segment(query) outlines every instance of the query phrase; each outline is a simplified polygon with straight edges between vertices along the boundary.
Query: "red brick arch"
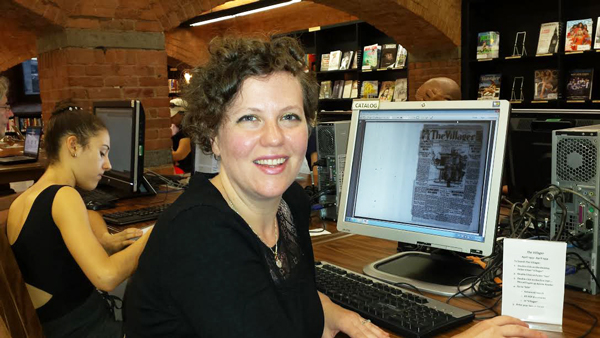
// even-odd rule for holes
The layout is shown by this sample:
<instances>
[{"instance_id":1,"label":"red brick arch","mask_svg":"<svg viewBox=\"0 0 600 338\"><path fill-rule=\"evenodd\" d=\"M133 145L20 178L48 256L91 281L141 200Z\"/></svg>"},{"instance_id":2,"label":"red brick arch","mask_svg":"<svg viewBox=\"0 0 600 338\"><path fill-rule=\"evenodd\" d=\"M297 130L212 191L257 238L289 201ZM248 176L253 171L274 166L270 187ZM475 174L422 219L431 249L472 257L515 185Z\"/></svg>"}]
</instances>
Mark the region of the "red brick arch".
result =
<instances>
[{"instance_id":1,"label":"red brick arch","mask_svg":"<svg viewBox=\"0 0 600 338\"><path fill-rule=\"evenodd\" d=\"M183 29L175 28L181 23L204 11L206 1L198 0L191 0L182 5L172 1L163 0L157 13L170 13L159 16L162 25L167 28L166 43L167 54L172 58L191 65L202 63L207 58L206 45L211 38L226 31L240 31L244 32L261 31L269 31L287 32L314 26L319 26L359 19L370 23L405 46L411 53L416 54L421 58L428 59L437 53L455 50L460 44L461 16L460 0L426 0L418 2L414 0L380 0L375 7L371 0L321 0L307 1L263 14L256 14L248 17L216 23L199 28ZM212 1L215 6L226 1ZM293 18L301 18L303 22L299 22Z\"/></svg>"}]
</instances>

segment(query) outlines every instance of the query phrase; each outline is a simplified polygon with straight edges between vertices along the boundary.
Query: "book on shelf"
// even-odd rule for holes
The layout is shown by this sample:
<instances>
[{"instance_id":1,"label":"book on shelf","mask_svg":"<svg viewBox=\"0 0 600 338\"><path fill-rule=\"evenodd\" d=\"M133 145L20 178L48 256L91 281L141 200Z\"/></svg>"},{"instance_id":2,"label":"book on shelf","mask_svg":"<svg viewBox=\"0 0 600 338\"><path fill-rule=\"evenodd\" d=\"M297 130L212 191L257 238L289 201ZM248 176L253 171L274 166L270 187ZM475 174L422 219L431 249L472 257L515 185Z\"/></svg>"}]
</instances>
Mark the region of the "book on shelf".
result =
<instances>
[{"instance_id":1,"label":"book on shelf","mask_svg":"<svg viewBox=\"0 0 600 338\"><path fill-rule=\"evenodd\" d=\"M499 42L500 36L499 32L495 31L490 31L486 32L481 32L478 34L477 53L477 59L489 59L498 58L499 54Z\"/></svg>"},{"instance_id":2,"label":"book on shelf","mask_svg":"<svg viewBox=\"0 0 600 338\"><path fill-rule=\"evenodd\" d=\"M319 96L319 99L327 99L331 98L332 94L332 92L331 81L322 81L321 84Z\"/></svg>"},{"instance_id":3,"label":"book on shelf","mask_svg":"<svg viewBox=\"0 0 600 338\"><path fill-rule=\"evenodd\" d=\"M485 74L480 76L479 88L478 92L478 96L477 100L499 100L500 98L501 74Z\"/></svg>"},{"instance_id":4,"label":"book on shelf","mask_svg":"<svg viewBox=\"0 0 600 338\"><path fill-rule=\"evenodd\" d=\"M596 32L595 34L595 38L594 49L600 49L600 17L598 17L597 24Z\"/></svg>"},{"instance_id":5,"label":"book on shelf","mask_svg":"<svg viewBox=\"0 0 600 338\"><path fill-rule=\"evenodd\" d=\"M169 89L169 93L178 93L180 92L179 87L179 80L177 79L168 79Z\"/></svg>"},{"instance_id":6,"label":"book on shelf","mask_svg":"<svg viewBox=\"0 0 600 338\"><path fill-rule=\"evenodd\" d=\"M391 102L393 99L395 81L383 81L381 85L381 87L379 91L379 99L380 101L384 101Z\"/></svg>"},{"instance_id":7,"label":"book on shelf","mask_svg":"<svg viewBox=\"0 0 600 338\"><path fill-rule=\"evenodd\" d=\"M407 78L400 78L395 81L394 88L393 101L396 102L407 101L408 97L407 86Z\"/></svg>"},{"instance_id":8,"label":"book on shelf","mask_svg":"<svg viewBox=\"0 0 600 338\"><path fill-rule=\"evenodd\" d=\"M327 54L322 54L321 57L321 62L320 71L328 71L329 69L329 61L330 55L329 53Z\"/></svg>"},{"instance_id":9,"label":"book on shelf","mask_svg":"<svg viewBox=\"0 0 600 338\"><path fill-rule=\"evenodd\" d=\"M309 54L305 54L306 71L316 71L316 54L315 54L307 53Z\"/></svg>"},{"instance_id":10,"label":"book on shelf","mask_svg":"<svg viewBox=\"0 0 600 338\"><path fill-rule=\"evenodd\" d=\"M559 22L550 22L541 24L537 50L535 55L551 54L555 54L558 50L560 27Z\"/></svg>"},{"instance_id":11,"label":"book on shelf","mask_svg":"<svg viewBox=\"0 0 600 338\"><path fill-rule=\"evenodd\" d=\"M534 101L539 101L554 100L558 99L558 70L554 69L544 69L540 70L534 70Z\"/></svg>"},{"instance_id":12,"label":"book on shelf","mask_svg":"<svg viewBox=\"0 0 600 338\"><path fill-rule=\"evenodd\" d=\"M385 44L382 46L381 53L381 58L380 67L381 69L394 68L395 63L396 61L397 49L397 45L395 44Z\"/></svg>"},{"instance_id":13,"label":"book on shelf","mask_svg":"<svg viewBox=\"0 0 600 338\"><path fill-rule=\"evenodd\" d=\"M352 59L354 52L355 51L347 51L343 53L339 69L341 70L345 70L350 69L350 64L351 66Z\"/></svg>"},{"instance_id":14,"label":"book on shelf","mask_svg":"<svg viewBox=\"0 0 600 338\"><path fill-rule=\"evenodd\" d=\"M344 85L344 80L336 80L334 83L333 89L332 98L337 99L341 99Z\"/></svg>"},{"instance_id":15,"label":"book on shelf","mask_svg":"<svg viewBox=\"0 0 600 338\"><path fill-rule=\"evenodd\" d=\"M593 30L593 20L590 18L586 19L576 20L567 21L566 29L565 44L565 52L582 51L590 50L591 46Z\"/></svg>"},{"instance_id":16,"label":"book on shelf","mask_svg":"<svg viewBox=\"0 0 600 338\"><path fill-rule=\"evenodd\" d=\"M338 50L339 51L334 51L330 52L328 71L339 70L340 68L340 64L341 60L342 52Z\"/></svg>"},{"instance_id":17,"label":"book on shelf","mask_svg":"<svg viewBox=\"0 0 600 338\"><path fill-rule=\"evenodd\" d=\"M591 96L593 80L593 69L577 69L570 71L566 86L567 100L590 100Z\"/></svg>"},{"instance_id":18,"label":"book on shelf","mask_svg":"<svg viewBox=\"0 0 600 338\"><path fill-rule=\"evenodd\" d=\"M363 50L362 66L362 70L369 70L376 69L378 66L378 57L379 45L375 44L373 45L365 46Z\"/></svg>"},{"instance_id":19,"label":"book on shelf","mask_svg":"<svg viewBox=\"0 0 600 338\"><path fill-rule=\"evenodd\" d=\"M351 91L350 98L358 98L358 80L352 80L352 86Z\"/></svg>"},{"instance_id":20,"label":"book on shelf","mask_svg":"<svg viewBox=\"0 0 600 338\"><path fill-rule=\"evenodd\" d=\"M351 69L358 69L358 55L360 54L361 50L356 50L358 51L355 51L353 56L352 61Z\"/></svg>"},{"instance_id":21,"label":"book on shelf","mask_svg":"<svg viewBox=\"0 0 600 338\"><path fill-rule=\"evenodd\" d=\"M398 44L395 63L393 68L404 68L406 64L407 56L407 51L402 45Z\"/></svg>"},{"instance_id":22,"label":"book on shelf","mask_svg":"<svg viewBox=\"0 0 600 338\"><path fill-rule=\"evenodd\" d=\"M361 98L378 98L378 81L376 80L371 80L367 81L363 81L362 83L361 92Z\"/></svg>"},{"instance_id":23,"label":"book on shelf","mask_svg":"<svg viewBox=\"0 0 600 338\"><path fill-rule=\"evenodd\" d=\"M351 98L353 80L346 80L344 83L342 98Z\"/></svg>"}]
</instances>

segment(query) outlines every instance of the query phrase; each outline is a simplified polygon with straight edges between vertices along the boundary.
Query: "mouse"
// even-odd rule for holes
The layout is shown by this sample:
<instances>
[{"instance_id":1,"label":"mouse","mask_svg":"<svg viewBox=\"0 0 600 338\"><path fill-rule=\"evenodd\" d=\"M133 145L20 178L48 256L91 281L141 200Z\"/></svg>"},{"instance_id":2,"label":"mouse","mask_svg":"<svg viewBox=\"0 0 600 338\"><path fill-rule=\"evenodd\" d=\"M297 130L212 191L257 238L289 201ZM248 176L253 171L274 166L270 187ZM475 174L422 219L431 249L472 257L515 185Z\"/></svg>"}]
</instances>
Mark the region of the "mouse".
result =
<instances>
[{"instance_id":1,"label":"mouse","mask_svg":"<svg viewBox=\"0 0 600 338\"><path fill-rule=\"evenodd\" d=\"M116 206L114 202L110 201L106 202L92 201L88 201L85 208L96 211L100 210L113 208Z\"/></svg>"}]
</instances>

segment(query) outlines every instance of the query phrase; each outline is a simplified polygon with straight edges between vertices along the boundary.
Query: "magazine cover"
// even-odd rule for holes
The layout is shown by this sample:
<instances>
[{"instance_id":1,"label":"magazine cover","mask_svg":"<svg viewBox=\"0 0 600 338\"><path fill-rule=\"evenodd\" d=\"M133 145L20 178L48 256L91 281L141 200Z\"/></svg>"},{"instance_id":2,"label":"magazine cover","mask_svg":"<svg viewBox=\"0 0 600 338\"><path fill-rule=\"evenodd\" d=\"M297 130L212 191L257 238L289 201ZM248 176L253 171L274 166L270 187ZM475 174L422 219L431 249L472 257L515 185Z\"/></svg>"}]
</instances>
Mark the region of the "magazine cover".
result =
<instances>
[{"instance_id":1,"label":"magazine cover","mask_svg":"<svg viewBox=\"0 0 600 338\"><path fill-rule=\"evenodd\" d=\"M404 68L406 64L407 56L407 51L404 47L399 44L398 45L398 46L394 68Z\"/></svg>"},{"instance_id":2,"label":"magazine cover","mask_svg":"<svg viewBox=\"0 0 600 338\"><path fill-rule=\"evenodd\" d=\"M384 44L381 51L381 57L380 68L382 69L393 68L395 64L396 60L397 47L396 44Z\"/></svg>"},{"instance_id":3,"label":"magazine cover","mask_svg":"<svg viewBox=\"0 0 600 338\"><path fill-rule=\"evenodd\" d=\"M369 70L377 68L378 64L378 46L379 45L375 44L374 45L366 46L364 48L362 62L362 70Z\"/></svg>"},{"instance_id":4,"label":"magazine cover","mask_svg":"<svg viewBox=\"0 0 600 338\"><path fill-rule=\"evenodd\" d=\"M346 80L344 84L344 86L342 98L351 98L351 97L353 82L352 80Z\"/></svg>"},{"instance_id":5,"label":"magazine cover","mask_svg":"<svg viewBox=\"0 0 600 338\"><path fill-rule=\"evenodd\" d=\"M341 100L344 87L344 80L337 80L334 82L334 86L332 98L339 99Z\"/></svg>"},{"instance_id":6,"label":"magazine cover","mask_svg":"<svg viewBox=\"0 0 600 338\"><path fill-rule=\"evenodd\" d=\"M363 81L362 83L361 94L361 98L377 98L378 96L378 81Z\"/></svg>"},{"instance_id":7,"label":"magazine cover","mask_svg":"<svg viewBox=\"0 0 600 338\"><path fill-rule=\"evenodd\" d=\"M353 80L352 83L351 93L350 98L358 98L358 80Z\"/></svg>"},{"instance_id":8,"label":"magazine cover","mask_svg":"<svg viewBox=\"0 0 600 338\"><path fill-rule=\"evenodd\" d=\"M329 62L328 69L326 70L330 71L335 70L339 70L340 68L340 64L341 60L342 52L338 50L339 51L334 51L330 52Z\"/></svg>"},{"instance_id":9,"label":"magazine cover","mask_svg":"<svg viewBox=\"0 0 600 338\"><path fill-rule=\"evenodd\" d=\"M542 70L536 70L534 73L534 100L554 100L558 99L558 70L554 69L546 69Z\"/></svg>"},{"instance_id":10,"label":"magazine cover","mask_svg":"<svg viewBox=\"0 0 600 338\"><path fill-rule=\"evenodd\" d=\"M485 59L498 58L499 54L499 40L500 36L499 32L493 31L487 32L481 32L478 34L477 53L477 59Z\"/></svg>"},{"instance_id":11,"label":"magazine cover","mask_svg":"<svg viewBox=\"0 0 600 338\"><path fill-rule=\"evenodd\" d=\"M395 102L407 101L408 96L407 91L407 78L401 78L396 80L394 87L394 91L393 100Z\"/></svg>"},{"instance_id":12,"label":"magazine cover","mask_svg":"<svg viewBox=\"0 0 600 338\"><path fill-rule=\"evenodd\" d=\"M594 48L596 49L600 49L600 24L598 24L597 27L595 37L595 41ZM598 17L598 19L597 23L600 23L600 17Z\"/></svg>"},{"instance_id":13,"label":"magazine cover","mask_svg":"<svg viewBox=\"0 0 600 338\"><path fill-rule=\"evenodd\" d=\"M353 55L351 69L357 69L358 67L358 55L360 55L361 51L362 50L356 50L358 51L354 52L354 57Z\"/></svg>"},{"instance_id":14,"label":"magazine cover","mask_svg":"<svg viewBox=\"0 0 600 338\"><path fill-rule=\"evenodd\" d=\"M328 69L329 64L329 60L330 54L322 54L321 59L321 64L320 71L327 71Z\"/></svg>"},{"instance_id":15,"label":"magazine cover","mask_svg":"<svg viewBox=\"0 0 600 338\"><path fill-rule=\"evenodd\" d=\"M486 74L480 76L479 88L477 100L499 100L500 94L501 74Z\"/></svg>"},{"instance_id":16,"label":"magazine cover","mask_svg":"<svg viewBox=\"0 0 600 338\"><path fill-rule=\"evenodd\" d=\"M331 98L332 93L331 82L332 81L322 81L321 84L320 90L319 99L327 99Z\"/></svg>"},{"instance_id":17,"label":"magazine cover","mask_svg":"<svg viewBox=\"0 0 600 338\"><path fill-rule=\"evenodd\" d=\"M539 37L537 50L536 55L549 54L553 54L558 51L559 33L559 22L550 22L541 24L540 33Z\"/></svg>"},{"instance_id":18,"label":"magazine cover","mask_svg":"<svg viewBox=\"0 0 600 338\"><path fill-rule=\"evenodd\" d=\"M569 76L566 87L567 93L567 100L587 100L591 99L591 93L593 81L593 69L579 69L570 71Z\"/></svg>"},{"instance_id":19,"label":"magazine cover","mask_svg":"<svg viewBox=\"0 0 600 338\"><path fill-rule=\"evenodd\" d=\"M391 102L393 99L395 81L385 81L381 83L381 87L379 93L379 100L382 101L386 101Z\"/></svg>"},{"instance_id":20,"label":"magazine cover","mask_svg":"<svg viewBox=\"0 0 600 338\"><path fill-rule=\"evenodd\" d=\"M345 70L350 69L350 64L351 64L354 52L352 51L346 51L348 52L344 52L342 58L340 65L340 70Z\"/></svg>"},{"instance_id":21,"label":"magazine cover","mask_svg":"<svg viewBox=\"0 0 600 338\"><path fill-rule=\"evenodd\" d=\"M590 50L591 46L593 30L593 22L591 18L585 19L568 21L566 27L565 52L576 51L583 51Z\"/></svg>"}]
</instances>

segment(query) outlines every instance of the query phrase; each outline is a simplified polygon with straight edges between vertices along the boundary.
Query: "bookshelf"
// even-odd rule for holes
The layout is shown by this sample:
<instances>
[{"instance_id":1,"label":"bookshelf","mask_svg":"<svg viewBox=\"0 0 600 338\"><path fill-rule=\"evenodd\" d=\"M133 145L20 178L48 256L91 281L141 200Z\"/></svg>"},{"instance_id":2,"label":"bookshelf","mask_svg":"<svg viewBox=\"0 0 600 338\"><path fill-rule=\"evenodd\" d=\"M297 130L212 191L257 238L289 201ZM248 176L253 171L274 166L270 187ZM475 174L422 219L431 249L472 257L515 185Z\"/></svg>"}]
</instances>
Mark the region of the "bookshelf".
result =
<instances>
[{"instance_id":1,"label":"bookshelf","mask_svg":"<svg viewBox=\"0 0 600 338\"><path fill-rule=\"evenodd\" d=\"M290 36L298 39L302 44L307 54L316 54L316 60L311 70L315 72L318 82L329 81L350 80L358 80L359 98L362 81L379 81L379 86L384 81L394 81L399 78L408 78L407 65L401 69L392 69L365 71L361 71L363 46L375 44L397 44L392 38L363 21L355 21L322 27L315 27L304 30L279 35L275 36ZM343 98L335 99L329 98L327 99L319 99L318 109L319 113L319 120L350 119L350 112L353 98ZM357 57L358 68L354 69L325 71L320 70L322 55L337 50L344 52L349 51L360 51Z\"/></svg>"},{"instance_id":2,"label":"bookshelf","mask_svg":"<svg viewBox=\"0 0 600 338\"><path fill-rule=\"evenodd\" d=\"M494 2L479 0L468 0L462 2L462 94L464 99L477 99L480 75L502 73L500 99L511 100L513 78L523 76L523 102L513 102L513 108L592 109L600 109L600 53L593 49L600 10L600 2L591 0L582 0L574 4L567 0L536 0L522 1L508 0L503 2L501 6ZM565 52L565 33L567 21L592 18L594 24L592 32L592 50L578 53ZM591 100L568 100L566 86L570 71L577 69L594 69L592 84ZM558 69L558 100L534 100L534 71L544 69ZM481 62L476 59L477 38L478 32L498 31L500 35L500 45L499 58ZM560 22L558 52L550 55L536 55L541 23ZM512 59L516 33L526 31L525 47L528 55Z\"/></svg>"}]
</instances>

